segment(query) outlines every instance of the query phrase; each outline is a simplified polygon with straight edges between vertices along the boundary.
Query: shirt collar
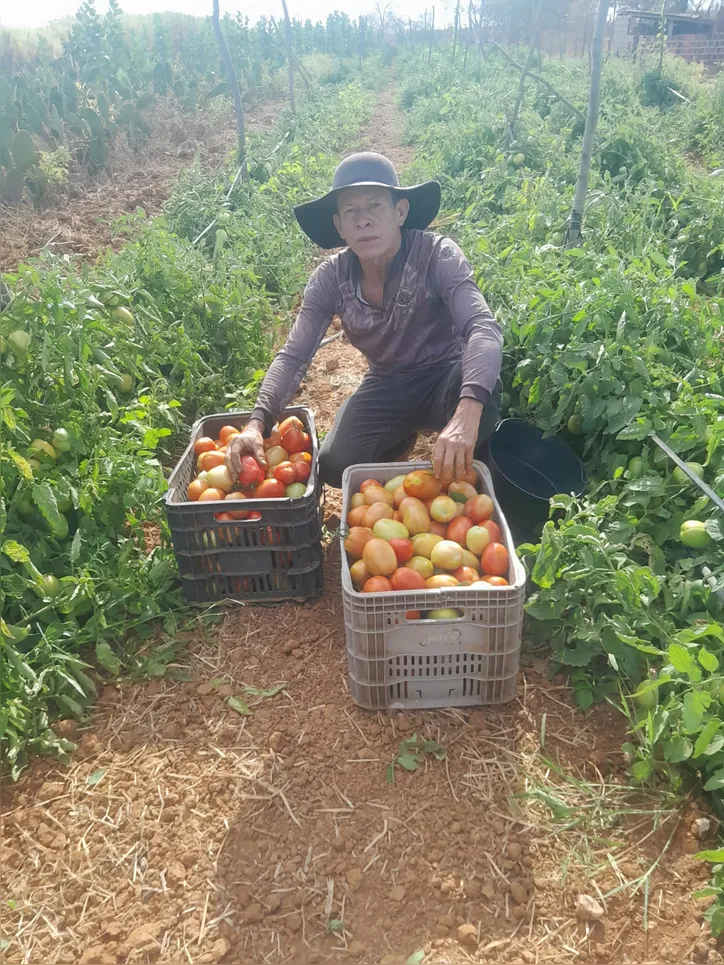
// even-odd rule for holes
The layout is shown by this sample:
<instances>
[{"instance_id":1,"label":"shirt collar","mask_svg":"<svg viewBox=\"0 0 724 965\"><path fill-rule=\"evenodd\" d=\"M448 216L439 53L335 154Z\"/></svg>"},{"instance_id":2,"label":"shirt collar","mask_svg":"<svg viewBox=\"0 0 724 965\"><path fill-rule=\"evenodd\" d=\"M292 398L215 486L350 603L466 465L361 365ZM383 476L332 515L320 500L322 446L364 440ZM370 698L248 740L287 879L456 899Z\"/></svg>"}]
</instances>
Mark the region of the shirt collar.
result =
<instances>
[{"instance_id":1,"label":"shirt collar","mask_svg":"<svg viewBox=\"0 0 724 965\"><path fill-rule=\"evenodd\" d=\"M393 259L389 268L386 282L395 275L401 271L407 258L411 242L411 235L409 230L403 228L401 233L402 239L400 247ZM350 249L350 265L351 279L359 296L359 289L361 278L361 267L358 256Z\"/></svg>"}]
</instances>

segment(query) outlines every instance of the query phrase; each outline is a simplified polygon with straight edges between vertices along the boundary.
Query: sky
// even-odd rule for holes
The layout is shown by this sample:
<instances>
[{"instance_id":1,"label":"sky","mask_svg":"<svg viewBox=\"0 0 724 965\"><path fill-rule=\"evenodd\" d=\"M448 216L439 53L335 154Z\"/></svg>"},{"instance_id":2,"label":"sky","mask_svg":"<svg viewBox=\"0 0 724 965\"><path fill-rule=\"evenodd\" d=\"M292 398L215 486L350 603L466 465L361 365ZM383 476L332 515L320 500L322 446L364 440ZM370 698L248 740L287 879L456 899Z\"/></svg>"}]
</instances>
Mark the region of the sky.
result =
<instances>
[{"instance_id":1,"label":"sky","mask_svg":"<svg viewBox=\"0 0 724 965\"><path fill-rule=\"evenodd\" d=\"M0 4L0 26L16 28L45 26L51 20L73 15L81 0L28 0L24 3L13 3L9 0L3 0ZM301 19L324 20L328 14L336 10L346 12L352 19L359 14L373 12L375 5L374 0L328 0L289 0L288 6L292 17ZM171 11L201 16L210 14L212 0L121 0L121 8L129 14L143 14ZM282 17L282 0L221 0L221 13L242 10L253 22L262 15L277 14ZM422 16L426 7L431 8L433 0L394 0L391 5L395 13L404 18ZM436 24L445 16L444 7L450 6L451 0L436 0ZM96 0L96 7L100 14L107 9L107 0Z\"/></svg>"}]
</instances>

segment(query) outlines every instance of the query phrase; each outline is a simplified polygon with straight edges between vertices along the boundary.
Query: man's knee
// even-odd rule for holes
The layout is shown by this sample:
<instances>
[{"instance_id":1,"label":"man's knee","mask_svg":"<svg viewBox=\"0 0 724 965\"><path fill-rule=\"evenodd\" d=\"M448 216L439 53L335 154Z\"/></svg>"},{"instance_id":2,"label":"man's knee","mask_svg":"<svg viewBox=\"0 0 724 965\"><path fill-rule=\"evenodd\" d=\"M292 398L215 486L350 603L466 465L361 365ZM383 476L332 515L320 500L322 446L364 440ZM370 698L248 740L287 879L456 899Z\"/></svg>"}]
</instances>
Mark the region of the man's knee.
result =
<instances>
[{"instance_id":1,"label":"man's knee","mask_svg":"<svg viewBox=\"0 0 724 965\"><path fill-rule=\"evenodd\" d=\"M342 483L342 476L346 468L355 462L353 454L337 442L327 445L326 439L320 451L318 461L320 478L323 483L335 489L341 489Z\"/></svg>"}]
</instances>

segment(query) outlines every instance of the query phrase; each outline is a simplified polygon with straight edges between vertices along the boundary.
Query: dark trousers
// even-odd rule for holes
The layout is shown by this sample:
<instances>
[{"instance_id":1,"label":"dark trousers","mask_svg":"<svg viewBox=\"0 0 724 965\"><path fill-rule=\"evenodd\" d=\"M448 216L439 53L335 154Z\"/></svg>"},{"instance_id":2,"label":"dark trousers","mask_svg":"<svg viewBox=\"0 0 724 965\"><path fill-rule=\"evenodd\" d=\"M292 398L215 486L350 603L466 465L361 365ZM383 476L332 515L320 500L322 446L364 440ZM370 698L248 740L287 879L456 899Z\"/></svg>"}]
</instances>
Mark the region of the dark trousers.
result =
<instances>
[{"instance_id":1,"label":"dark trousers","mask_svg":"<svg viewBox=\"0 0 724 965\"><path fill-rule=\"evenodd\" d=\"M366 463L393 462L404 454L418 431L441 431L450 420L459 402L461 386L461 361L448 362L392 377L366 375L356 392L340 406L333 426L324 439L319 456L319 465L322 481L335 488L341 488L342 473L350 465ZM488 439L498 421L502 386L499 380L496 389L483 410L475 452L475 459L482 459Z\"/></svg>"}]
</instances>

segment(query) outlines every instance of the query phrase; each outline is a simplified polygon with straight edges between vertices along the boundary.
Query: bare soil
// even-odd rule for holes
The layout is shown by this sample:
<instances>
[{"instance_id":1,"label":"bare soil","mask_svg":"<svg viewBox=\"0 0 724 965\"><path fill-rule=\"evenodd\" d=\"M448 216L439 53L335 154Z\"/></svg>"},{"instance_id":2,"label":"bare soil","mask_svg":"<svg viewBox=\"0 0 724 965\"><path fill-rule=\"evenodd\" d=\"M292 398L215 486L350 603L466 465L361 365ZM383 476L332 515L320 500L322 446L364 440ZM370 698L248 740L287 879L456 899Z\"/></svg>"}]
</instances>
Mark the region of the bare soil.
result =
<instances>
[{"instance_id":1,"label":"bare soil","mask_svg":"<svg viewBox=\"0 0 724 965\"><path fill-rule=\"evenodd\" d=\"M129 239L117 230L115 221L140 209L149 217L160 213L181 170L198 158L206 170L225 161L235 142L235 123L232 111L215 108L212 116L200 114L186 115L166 105L150 118L153 134L147 146L137 154L120 142L114 150L112 169L94 178L77 168L73 169L68 183L44 204L35 206L27 201L16 208L2 208L0 240L0 272L14 271L19 263L48 250L57 255L78 254L91 260L108 247L119 247ZM247 121L250 130L263 130L273 125L282 106L279 102L266 102L248 108Z\"/></svg>"},{"instance_id":2,"label":"bare soil","mask_svg":"<svg viewBox=\"0 0 724 965\"><path fill-rule=\"evenodd\" d=\"M626 738L625 718L606 704L585 715L575 709L565 679L551 678L544 658L525 650L516 698L506 706L388 715L360 711L348 697L338 541L326 549L324 595L316 605L258 608L229 604L220 626L195 633L176 672L187 679L106 688L89 724L59 724L80 746L69 767L37 761L15 787L3 789L3 880L0 934L10 942L7 963L212 963L316 965L349 961L372 965L465 965L595 962L623 965L724 962L702 919L704 906L690 895L707 880L707 869L691 855L703 845L692 834L692 821L702 813L691 803L628 786L620 746ZM320 351L299 397L314 407L319 427L328 429L340 402L355 388L365 370L361 357L342 338ZM396 768L394 784L384 779L401 741L415 734L436 740L447 749L446 760L425 759L415 772ZM401 160L393 139L400 122L388 91L364 140ZM243 688L283 685L275 696L259 696ZM580 895L600 904L581 921ZM228 706L231 695L248 701L248 716ZM327 502L331 527L339 503Z\"/></svg>"}]
</instances>

